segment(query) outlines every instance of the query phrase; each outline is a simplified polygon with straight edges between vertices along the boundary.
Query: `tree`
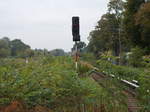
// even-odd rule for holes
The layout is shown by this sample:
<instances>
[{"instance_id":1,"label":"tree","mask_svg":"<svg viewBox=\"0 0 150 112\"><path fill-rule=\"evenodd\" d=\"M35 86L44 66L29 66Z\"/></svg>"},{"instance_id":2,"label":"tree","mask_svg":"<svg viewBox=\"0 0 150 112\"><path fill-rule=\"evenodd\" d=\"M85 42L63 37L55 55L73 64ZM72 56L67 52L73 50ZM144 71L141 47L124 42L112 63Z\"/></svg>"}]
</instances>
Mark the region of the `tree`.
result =
<instances>
[{"instance_id":1,"label":"tree","mask_svg":"<svg viewBox=\"0 0 150 112\"><path fill-rule=\"evenodd\" d=\"M102 16L100 21L98 21L98 25L96 26L95 30L91 32L89 38L90 38L90 42L88 46L88 48L89 50L94 52L95 54L99 55L100 52L104 52L112 49L114 57L115 56L119 56L121 50L121 44L125 44L124 38L123 37L123 33L121 31L122 15L124 2L121 0L110 0L109 4L108 5L108 12Z\"/></svg>"},{"instance_id":2,"label":"tree","mask_svg":"<svg viewBox=\"0 0 150 112\"><path fill-rule=\"evenodd\" d=\"M110 0L109 4L108 5L108 11L111 13L115 14L117 20L118 19L119 20L121 18L124 7L122 6L124 6L124 2L121 0Z\"/></svg>"},{"instance_id":3,"label":"tree","mask_svg":"<svg viewBox=\"0 0 150 112\"><path fill-rule=\"evenodd\" d=\"M24 50L24 51L19 53L19 57L25 58L34 56L34 51L30 49L28 49Z\"/></svg>"},{"instance_id":4,"label":"tree","mask_svg":"<svg viewBox=\"0 0 150 112\"><path fill-rule=\"evenodd\" d=\"M6 57L10 56L10 51L11 53L10 48L10 42L9 38L5 37L1 39L0 40L0 57Z\"/></svg>"},{"instance_id":5,"label":"tree","mask_svg":"<svg viewBox=\"0 0 150 112\"><path fill-rule=\"evenodd\" d=\"M141 44L141 29L140 25L136 24L136 20L135 22L136 17L135 14L137 13L141 6L145 1L146 0L127 0L127 2L125 4L124 19L124 27L126 34L126 38L129 39L133 47L134 46L141 46L142 42Z\"/></svg>"},{"instance_id":6,"label":"tree","mask_svg":"<svg viewBox=\"0 0 150 112\"><path fill-rule=\"evenodd\" d=\"M14 56L21 56L23 52L27 49L30 49L30 46L25 44L20 40L18 39L14 39L16 40L11 41L11 55Z\"/></svg>"},{"instance_id":7,"label":"tree","mask_svg":"<svg viewBox=\"0 0 150 112\"><path fill-rule=\"evenodd\" d=\"M78 50L80 50L80 52L84 51L86 47L86 43L84 42L78 42L77 45ZM76 48L76 44L74 44L73 48L70 50L74 51Z\"/></svg>"},{"instance_id":8,"label":"tree","mask_svg":"<svg viewBox=\"0 0 150 112\"><path fill-rule=\"evenodd\" d=\"M122 25L124 24L122 24L123 18L124 4L125 3L121 0L110 0L109 4L108 5L108 9L109 13L114 14L116 21L116 27L114 27L116 31L115 33L116 33L115 37L116 39L114 49L114 56L122 56L120 55L122 51L125 46L124 47L125 41L124 34Z\"/></svg>"},{"instance_id":9,"label":"tree","mask_svg":"<svg viewBox=\"0 0 150 112\"><path fill-rule=\"evenodd\" d=\"M134 67L138 67L143 66L143 61L144 63L142 56L143 58L143 54L144 54L143 50L138 47L134 48L131 49L131 54L129 56L129 64Z\"/></svg>"},{"instance_id":10,"label":"tree","mask_svg":"<svg viewBox=\"0 0 150 112\"><path fill-rule=\"evenodd\" d=\"M141 47L146 49L148 54L149 52L150 54L150 19L149 21L150 17L150 3L146 3L145 5L144 3L135 15L135 25L139 26L140 28L140 44L141 42L140 47Z\"/></svg>"},{"instance_id":11,"label":"tree","mask_svg":"<svg viewBox=\"0 0 150 112\"><path fill-rule=\"evenodd\" d=\"M66 54L64 50L62 49L55 49L51 51L48 53L54 56L65 56Z\"/></svg>"},{"instance_id":12,"label":"tree","mask_svg":"<svg viewBox=\"0 0 150 112\"><path fill-rule=\"evenodd\" d=\"M115 14L106 13L108 14L104 14L101 18L99 22L98 20L98 24L95 29L95 30L90 33L90 42L88 46L89 50L94 52L97 56L100 52L106 52L104 51L112 50L114 51L114 55L117 56L119 55L119 49L118 51L119 45L119 40L118 36L119 32L118 34L119 25L117 20Z\"/></svg>"}]
</instances>

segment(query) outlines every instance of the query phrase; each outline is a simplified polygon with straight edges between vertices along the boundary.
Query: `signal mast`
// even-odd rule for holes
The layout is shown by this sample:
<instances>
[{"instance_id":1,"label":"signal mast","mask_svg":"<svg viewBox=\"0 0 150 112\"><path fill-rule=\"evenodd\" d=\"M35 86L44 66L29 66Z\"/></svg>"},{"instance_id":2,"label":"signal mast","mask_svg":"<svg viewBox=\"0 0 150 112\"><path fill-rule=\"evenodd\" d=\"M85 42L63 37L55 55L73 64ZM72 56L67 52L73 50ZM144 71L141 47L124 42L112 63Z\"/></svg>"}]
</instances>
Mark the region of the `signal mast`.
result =
<instances>
[{"instance_id":1,"label":"signal mast","mask_svg":"<svg viewBox=\"0 0 150 112\"><path fill-rule=\"evenodd\" d=\"M75 53L76 51L75 56L75 64L77 70L78 67L78 48L77 44L80 40L80 26L79 17L78 16L74 16L73 18L72 16L72 32L73 40L75 43Z\"/></svg>"}]
</instances>

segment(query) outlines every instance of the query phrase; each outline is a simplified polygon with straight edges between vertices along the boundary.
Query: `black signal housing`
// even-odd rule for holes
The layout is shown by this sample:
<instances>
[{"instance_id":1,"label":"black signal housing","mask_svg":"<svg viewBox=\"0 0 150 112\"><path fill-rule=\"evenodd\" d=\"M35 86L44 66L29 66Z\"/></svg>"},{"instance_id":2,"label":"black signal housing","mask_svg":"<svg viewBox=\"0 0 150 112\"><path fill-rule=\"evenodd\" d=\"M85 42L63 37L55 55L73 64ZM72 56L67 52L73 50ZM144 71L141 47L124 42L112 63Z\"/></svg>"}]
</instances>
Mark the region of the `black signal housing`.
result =
<instances>
[{"instance_id":1,"label":"black signal housing","mask_svg":"<svg viewBox=\"0 0 150 112\"><path fill-rule=\"evenodd\" d=\"M72 17L72 29L73 41L80 41L80 26L79 17L75 16L77 17Z\"/></svg>"}]
</instances>

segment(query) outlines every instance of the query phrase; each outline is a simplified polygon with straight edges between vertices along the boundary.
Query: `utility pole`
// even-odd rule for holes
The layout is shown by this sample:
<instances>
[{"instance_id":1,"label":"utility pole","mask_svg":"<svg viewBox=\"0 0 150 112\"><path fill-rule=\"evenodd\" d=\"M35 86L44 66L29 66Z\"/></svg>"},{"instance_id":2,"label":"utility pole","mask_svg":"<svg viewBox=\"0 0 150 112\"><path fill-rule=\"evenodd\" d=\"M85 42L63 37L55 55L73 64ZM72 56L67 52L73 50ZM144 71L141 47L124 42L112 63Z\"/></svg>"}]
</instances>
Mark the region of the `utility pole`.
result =
<instances>
[{"instance_id":1,"label":"utility pole","mask_svg":"<svg viewBox=\"0 0 150 112\"><path fill-rule=\"evenodd\" d=\"M73 40L75 43L75 53L76 51L75 56L75 66L77 70L78 67L78 46L77 45L79 44L77 44L80 40L80 26L79 17L75 16L76 17L72 17L72 30Z\"/></svg>"}]
</instances>

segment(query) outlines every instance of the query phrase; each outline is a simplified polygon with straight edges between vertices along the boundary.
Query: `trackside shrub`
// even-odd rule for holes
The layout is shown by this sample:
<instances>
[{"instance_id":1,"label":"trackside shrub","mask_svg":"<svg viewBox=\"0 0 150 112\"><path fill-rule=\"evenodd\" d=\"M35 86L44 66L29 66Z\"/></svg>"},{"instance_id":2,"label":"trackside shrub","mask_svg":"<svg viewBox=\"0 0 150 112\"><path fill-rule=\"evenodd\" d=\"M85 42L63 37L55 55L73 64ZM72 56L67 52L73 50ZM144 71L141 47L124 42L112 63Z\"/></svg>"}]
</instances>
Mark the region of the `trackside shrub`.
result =
<instances>
[{"instance_id":1,"label":"trackside shrub","mask_svg":"<svg viewBox=\"0 0 150 112\"><path fill-rule=\"evenodd\" d=\"M142 57L143 57L144 52L141 48L137 47L132 49L131 50L131 54L129 56L129 61L128 59L129 65L130 65L134 67L140 67L144 66L144 61Z\"/></svg>"}]
</instances>

